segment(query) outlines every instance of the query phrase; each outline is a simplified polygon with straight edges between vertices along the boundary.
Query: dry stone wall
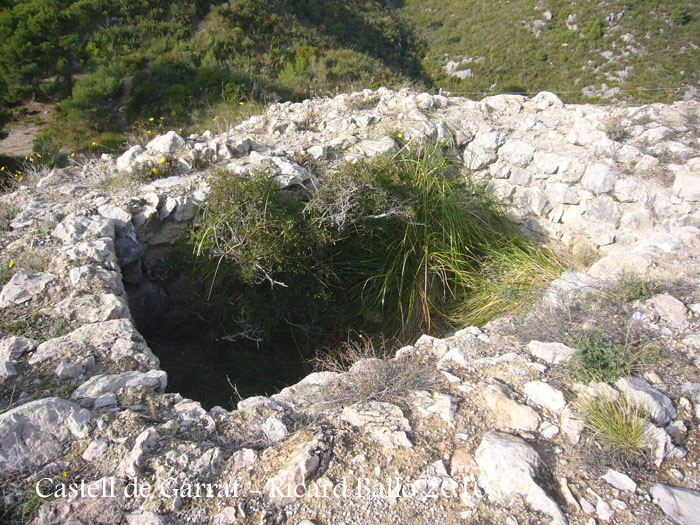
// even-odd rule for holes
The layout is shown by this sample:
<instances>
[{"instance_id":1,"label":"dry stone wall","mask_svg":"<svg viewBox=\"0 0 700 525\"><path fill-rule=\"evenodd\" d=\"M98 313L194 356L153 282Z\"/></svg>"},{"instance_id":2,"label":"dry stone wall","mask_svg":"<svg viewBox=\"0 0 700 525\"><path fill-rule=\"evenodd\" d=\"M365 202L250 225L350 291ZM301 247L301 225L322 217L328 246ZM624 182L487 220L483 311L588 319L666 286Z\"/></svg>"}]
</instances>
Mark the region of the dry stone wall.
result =
<instances>
[{"instance_id":1,"label":"dry stone wall","mask_svg":"<svg viewBox=\"0 0 700 525\"><path fill-rule=\"evenodd\" d=\"M548 92L535 97L499 96L478 101L382 89L293 104L280 104L220 135L208 132L185 139L171 132L116 158L107 157L49 174L0 198L3 210L13 210L9 230L0 235L4 255L26 262L0 291L0 312L6 320L27 320L26 332L0 339L0 395L7 409L0 414L0 468L5 509L17 509L25 487L51 494L31 517L33 523L228 523L455 523L464 521L514 523L544 520L553 523L692 523L700 513L700 247L698 102L623 108L564 105ZM235 410L210 409L166 390L167 374L134 326L123 285L148 283L150 254L184 235L207 195L207 172L217 166L246 173L263 168L289 193L313 192L322 181L322 172L348 160L396 151L405 141L418 147L440 142L495 189L511 216L526 229L576 246L599 248L601 258L584 273L568 272L552 284L525 317L505 317L438 338L424 336L386 361L362 360L346 373L318 372L270 397L242 399ZM578 383L565 374L574 353L566 334L585 328L648 334L665 350L660 359L636 375L609 383ZM594 443L574 399L582 396L624 399L647 412L645 451L648 467L616 461ZM659 281L665 289L647 301L613 301L617 276L631 271ZM388 370L398 373L419 369L422 377L398 377L413 386L392 403L355 390ZM145 184L114 184L137 170L161 170L168 165L175 175ZM86 488L69 498L60 488L70 482ZM628 136L619 142L608 137L621 126ZM64 334L53 334L55 320L63 322Z\"/></svg>"}]
</instances>

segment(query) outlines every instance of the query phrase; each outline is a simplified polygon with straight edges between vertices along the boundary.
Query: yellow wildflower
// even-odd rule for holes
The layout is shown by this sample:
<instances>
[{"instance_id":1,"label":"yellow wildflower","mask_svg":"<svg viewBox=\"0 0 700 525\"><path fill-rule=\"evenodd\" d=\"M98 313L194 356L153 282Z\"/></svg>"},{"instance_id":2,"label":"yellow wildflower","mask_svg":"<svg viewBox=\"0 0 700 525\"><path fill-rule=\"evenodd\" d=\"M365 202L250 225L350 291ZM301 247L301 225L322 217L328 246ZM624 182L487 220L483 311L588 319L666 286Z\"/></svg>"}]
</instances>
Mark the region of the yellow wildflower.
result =
<instances>
[{"instance_id":1,"label":"yellow wildflower","mask_svg":"<svg viewBox=\"0 0 700 525\"><path fill-rule=\"evenodd\" d=\"M7 266L10 268L12 268L14 265L14 261L10 261L9 265Z\"/></svg>"},{"instance_id":2,"label":"yellow wildflower","mask_svg":"<svg viewBox=\"0 0 700 525\"><path fill-rule=\"evenodd\" d=\"M164 158L160 158L159 162L161 163L165 163L166 159Z\"/></svg>"},{"instance_id":3,"label":"yellow wildflower","mask_svg":"<svg viewBox=\"0 0 700 525\"><path fill-rule=\"evenodd\" d=\"M150 122L154 121L154 117L150 117L149 119L149 123Z\"/></svg>"},{"instance_id":4,"label":"yellow wildflower","mask_svg":"<svg viewBox=\"0 0 700 525\"><path fill-rule=\"evenodd\" d=\"M156 168L152 168L152 171L154 174L159 172L158 171Z\"/></svg>"},{"instance_id":5,"label":"yellow wildflower","mask_svg":"<svg viewBox=\"0 0 700 525\"><path fill-rule=\"evenodd\" d=\"M75 157L75 152L72 152L71 155L71 157Z\"/></svg>"},{"instance_id":6,"label":"yellow wildflower","mask_svg":"<svg viewBox=\"0 0 700 525\"><path fill-rule=\"evenodd\" d=\"M400 139L403 137L402 133L398 133L397 137Z\"/></svg>"},{"instance_id":7,"label":"yellow wildflower","mask_svg":"<svg viewBox=\"0 0 700 525\"><path fill-rule=\"evenodd\" d=\"M91 145L94 146L98 145L97 144L97 143L93 141Z\"/></svg>"}]
</instances>

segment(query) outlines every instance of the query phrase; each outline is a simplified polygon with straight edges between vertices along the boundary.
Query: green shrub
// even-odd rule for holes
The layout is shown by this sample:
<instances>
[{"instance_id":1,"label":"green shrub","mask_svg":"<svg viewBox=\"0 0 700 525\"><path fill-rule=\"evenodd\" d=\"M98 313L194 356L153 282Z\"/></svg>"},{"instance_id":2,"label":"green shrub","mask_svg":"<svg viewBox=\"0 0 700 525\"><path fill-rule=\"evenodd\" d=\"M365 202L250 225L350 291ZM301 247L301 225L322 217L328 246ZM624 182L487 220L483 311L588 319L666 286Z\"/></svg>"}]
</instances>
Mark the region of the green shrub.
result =
<instances>
[{"instance_id":1,"label":"green shrub","mask_svg":"<svg viewBox=\"0 0 700 525\"><path fill-rule=\"evenodd\" d=\"M211 189L201 225L193 232L196 252L200 259L198 271L206 276L204 280L210 284L209 298L221 306L221 318L238 319L225 328L231 333L255 332L267 341L276 331L298 325L304 332L317 331L320 317L327 310L328 294L318 276L326 273L322 240L323 232L309 227L302 213L303 202L285 197L279 190L277 184L262 173L247 176L221 171L212 176Z\"/></svg>"},{"instance_id":2,"label":"green shrub","mask_svg":"<svg viewBox=\"0 0 700 525\"><path fill-rule=\"evenodd\" d=\"M649 299L658 293L659 287L653 280L644 278L634 274L626 274L619 282L617 288L619 297L623 303L625 303L637 300L644 301Z\"/></svg>"},{"instance_id":3,"label":"green shrub","mask_svg":"<svg viewBox=\"0 0 700 525\"><path fill-rule=\"evenodd\" d=\"M582 31L583 35L590 40L597 40L603 37L605 33L605 24L602 20L598 19L589 20L585 25Z\"/></svg>"},{"instance_id":4,"label":"green shrub","mask_svg":"<svg viewBox=\"0 0 700 525\"><path fill-rule=\"evenodd\" d=\"M583 332L576 337L569 338L568 345L576 349L569 364L569 372L571 377L577 381L587 382L591 381L602 382L614 381L620 377L627 376L633 372L641 370L645 362L654 358L659 351L655 347L616 343L607 338L604 332L599 330L595 332Z\"/></svg>"},{"instance_id":5,"label":"green shrub","mask_svg":"<svg viewBox=\"0 0 700 525\"><path fill-rule=\"evenodd\" d=\"M75 82L71 96L60 102L59 107L68 122L71 126L97 132L114 129L115 121L110 111L106 110L122 88L122 78L123 70L118 66L102 66L92 74L78 78Z\"/></svg>"},{"instance_id":6,"label":"green shrub","mask_svg":"<svg viewBox=\"0 0 700 525\"><path fill-rule=\"evenodd\" d=\"M619 119L615 119L608 123L606 127L606 135L612 140L619 142L623 141L629 137L629 132Z\"/></svg>"},{"instance_id":7,"label":"green shrub","mask_svg":"<svg viewBox=\"0 0 700 525\"><path fill-rule=\"evenodd\" d=\"M285 196L263 173L249 177L221 172L214 177L207 207L193 238L201 261L199 271L211 285L210 295L222 298L241 320L240 333L255 325L264 338L286 326L302 327L304 334L319 334L338 324L362 330L381 330L407 338L469 319L464 304L477 305L471 297L486 297L484 280L501 277L501 285L488 292L508 299L478 313L483 319L520 302L534 287L559 268L549 255L518 234L482 186L471 184L467 178L454 172L455 167L436 146L419 152L403 152L396 156L357 162L328 175L315 195L305 202Z\"/></svg>"},{"instance_id":8,"label":"green shrub","mask_svg":"<svg viewBox=\"0 0 700 525\"><path fill-rule=\"evenodd\" d=\"M38 134L33 143L33 151L36 155L40 163L50 165L54 165L57 160L57 155L61 147L60 143L56 141L55 133L50 130L43 130Z\"/></svg>"},{"instance_id":9,"label":"green shrub","mask_svg":"<svg viewBox=\"0 0 700 525\"><path fill-rule=\"evenodd\" d=\"M683 6L677 6L671 11L670 15L672 22L680 26L684 26L690 22L692 18L687 8Z\"/></svg>"}]
</instances>

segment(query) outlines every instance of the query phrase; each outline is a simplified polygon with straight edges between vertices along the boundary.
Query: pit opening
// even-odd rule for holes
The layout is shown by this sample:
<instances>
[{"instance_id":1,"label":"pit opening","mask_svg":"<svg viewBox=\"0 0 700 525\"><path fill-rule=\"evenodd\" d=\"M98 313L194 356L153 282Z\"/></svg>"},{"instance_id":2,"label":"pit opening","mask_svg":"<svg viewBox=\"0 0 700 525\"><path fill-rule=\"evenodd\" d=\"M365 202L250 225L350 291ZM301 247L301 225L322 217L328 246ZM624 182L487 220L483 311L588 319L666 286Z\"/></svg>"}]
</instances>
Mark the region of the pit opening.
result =
<instances>
[{"instance_id":1,"label":"pit opening","mask_svg":"<svg viewBox=\"0 0 700 525\"><path fill-rule=\"evenodd\" d=\"M240 397L272 394L313 372L312 360L321 351L333 354L343 362L343 343L354 335L393 341L396 347L413 342L422 332L438 336L460 326L486 323L491 317L528 303L537 287L557 278L564 268L552 252L519 233L490 193L436 146L347 165L325 175L314 195L285 192L265 173L241 175L223 171L211 173L208 200L185 238L168 247L150 247L140 264L145 278L125 285L134 322L168 374L168 390L198 401L206 408L218 405L231 409Z\"/></svg>"}]
</instances>

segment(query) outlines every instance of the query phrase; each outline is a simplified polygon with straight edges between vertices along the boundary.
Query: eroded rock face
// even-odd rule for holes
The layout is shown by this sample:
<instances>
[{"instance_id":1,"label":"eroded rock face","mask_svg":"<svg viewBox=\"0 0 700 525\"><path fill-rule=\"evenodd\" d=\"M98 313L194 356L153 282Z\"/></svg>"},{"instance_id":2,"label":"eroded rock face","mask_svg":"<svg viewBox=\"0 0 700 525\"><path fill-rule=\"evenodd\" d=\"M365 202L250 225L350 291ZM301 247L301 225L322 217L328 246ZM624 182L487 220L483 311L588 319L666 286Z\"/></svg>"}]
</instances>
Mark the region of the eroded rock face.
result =
<instances>
[{"instance_id":1,"label":"eroded rock face","mask_svg":"<svg viewBox=\"0 0 700 525\"><path fill-rule=\"evenodd\" d=\"M390 403L371 401L364 403L358 403L343 409L341 419L356 427L362 428L368 438L378 443L383 447L387 449L407 448L413 446L405 433L411 430L408 420L404 417L400 408Z\"/></svg>"},{"instance_id":2,"label":"eroded rock face","mask_svg":"<svg viewBox=\"0 0 700 525\"><path fill-rule=\"evenodd\" d=\"M0 415L0 469L7 473L25 472L39 468L62 455L64 446L71 438L87 438L91 416L88 411L71 402L58 398L45 398L15 408Z\"/></svg>"},{"instance_id":3,"label":"eroded rock face","mask_svg":"<svg viewBox=\"0 0 700 525\"><path fill-rule=\"evenodd\" d=\"M33 273L22 269L18 271L2 289L0 292L0 308L24 303L28 301L33 297L43 292L47 285L55 279L55 275L47 273Z\"/></svg>"}]
</instances>

